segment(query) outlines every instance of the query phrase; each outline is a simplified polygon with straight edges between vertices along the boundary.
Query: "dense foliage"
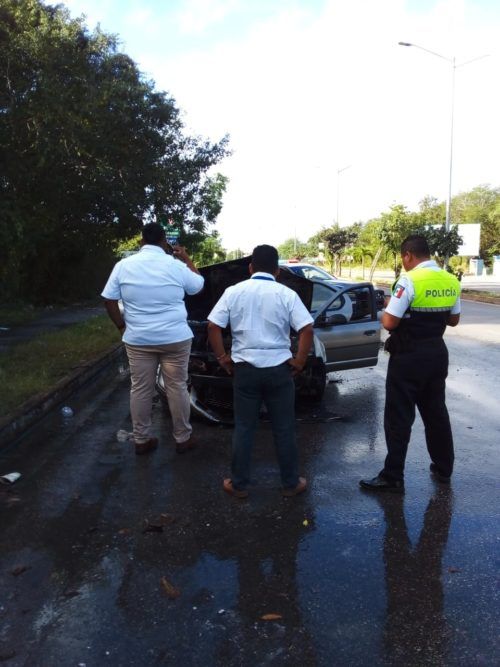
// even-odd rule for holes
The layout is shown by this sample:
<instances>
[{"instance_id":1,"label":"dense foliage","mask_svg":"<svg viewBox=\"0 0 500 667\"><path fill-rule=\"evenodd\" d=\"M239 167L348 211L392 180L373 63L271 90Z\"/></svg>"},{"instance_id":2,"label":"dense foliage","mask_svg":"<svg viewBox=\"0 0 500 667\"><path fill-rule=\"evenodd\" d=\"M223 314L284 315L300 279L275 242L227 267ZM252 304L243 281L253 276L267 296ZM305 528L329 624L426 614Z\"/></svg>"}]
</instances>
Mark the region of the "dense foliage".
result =
<instances>
[{"instance_id":1,"label":"dense foliage","mask_svg":"<svg viewBox=\"0 0 500 667\"><path fill-rule=\"evenodd\" d=\"M298 258L318 256L318 243L323 243L325 258L332 271L339 273L341 262L347 260L361 264L364 270L366 260L392 266L397 274L400 269L400 244L408 234L424 234L428 240L431 251L443 264L446 258L452 257L451 266L462 272L467 269L467 262L457 257L461 241L457 224L480 223L481 228L479 256L490 266L494 255L500 255L500 189L487 186L478 186L471 191L459 194L452 200L452 226L447 233L445 227L445 204L428 195L422 200L418 211L410 211L402 204L395 204L377 218L345 227L334 226L322 230L304 243L290 238L279 246L280 256L286 258L293 257L292 246Z\"/></svg>"},{"instance_id":2,"label":"dense foliage","mask_svg":"<svg viewBox=\"0 0 500 667\"><path fill-rule=\"evenodd\" d=\"M65 8L45 5L39 0L0 0L0 297L5 298L23 297L39 303L61 297L83 296L101 287L118 241L135 236L144 221L162 217L174 219L181 227L181 241L199 245L220 211L226 178L206 174L226 153L226 138L216 144L185 134L175 102L168 94L156 91L153 82L144 79L134 62L118 49L116 38L98 30L90 34L82 19L72 20Z\"/></svg>"}]
</instances>

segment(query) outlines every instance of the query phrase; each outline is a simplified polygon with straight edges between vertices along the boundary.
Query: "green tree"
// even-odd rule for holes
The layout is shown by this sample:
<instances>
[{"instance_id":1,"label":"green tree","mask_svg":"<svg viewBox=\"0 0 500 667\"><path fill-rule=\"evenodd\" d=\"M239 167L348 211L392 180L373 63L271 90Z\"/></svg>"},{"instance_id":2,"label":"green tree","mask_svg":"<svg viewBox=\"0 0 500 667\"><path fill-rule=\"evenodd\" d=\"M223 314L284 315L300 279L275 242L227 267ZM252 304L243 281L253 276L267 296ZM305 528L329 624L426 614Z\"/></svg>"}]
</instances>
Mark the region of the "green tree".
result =
<instances>
[{"instance_id":1,"label":"green tree","mask_svg":"<svg viewBox=\"0 0 500 667\"><path fill-rule=\"evenodd\" d=\"M290 259L294 258L298 259L302 259L308 256L309 246L307 243L303 243L292 237L287 239L281 244L277 248L279 255L281 259Z\"/></svg>"},{"instance_id":2,"label":"green tree","mask_svg":"<svg viewBox=\"0 0 500 667\"><path fill-rule=\"evenodd\" d=\"M337 223L331 227L320 231L320 236L325 245L330 264L331 272L336 272L339 276L341 272L341 261L346 252L355 242L358 236L359 230L358 226L344 227L340 227Z\"/></svg>"},{"instance_id":3,"label":"green tree","mask_svg":"<svg viewBox=\"0 0 500 667\"><path fill-rule=\"evenodd\" d=\"M428 242L431 255L435 255L440 263L444 263L446 259L457 255L462 239L458 232L458 227L455 225L447 232L444 224L440 226L425 227L423 232Z\"/></svg>"},{"instance_id":4,"label":"green tree","mask_svg":"<svg viewBox=\"0 0 500 667\"><path fill-rule=\"evenodd\" d=\"M245 256L246 254L244 251L239 248L235 249L227 252L226 257L227 260L232 260L239 259Z\"/></svg>"},{"instance_id":5,"label":"green tree","mask_svg":"<svg viewBox=\"0 0 500 667\"><path fill-rule=\"evenodd\" d=\"M442 225L446 218L446 208L444 202L438 202L437 198L427 195L419 202L419 210L416 217L423 225Z\"/></svg>"},{"instance_id":6,"label":"green tree","mask_svg":"<svg viewBox=\"0 0 500 667\"><path fill-rule=\"evenodd\" d=\"M196 249L193 255L193 260L196 266L205 266L225 261L226 259L226 252L222 246L221 241L217 232L212 232L212 234L203 239Z\"/></svg>"},{"instance_id":7,"label":"green tree","mask_svg":"<svg viewBox=\"0 0 500 667\"><path fill-rule=\"evenodd\" d=\"M500 187L494 188L488 185L482 185L474 188L470 191L461 193L453 198L452 208L453 212L453 223L481 223L480 249L479 254L487 263L491 262L492 255L497 254L499 249L500 228L498 212L500 208Z\"/></svg>"},{"instance_id":8,"label":"green tree","mask_svg":"<svg viewBox=\"0 0 500 667\"><path fill-rule=\"evenodd\" d=\"M99 289L105 280L117 241L136 235L143 223L165 214L179 222L186 239L200 242L219 212L225 185L224 177L207 175L227 152L227 138L215 144L186 134L174 98L154 89L154 83L145 79L129 56L118 51L117 38L97 30L90 34L82 19L72 19L62 6L49 6L38 0L2 0L0 11L0 213L3 222L0 234L0 281L4 297L8 295L4 285L10 285L10 293L44 301Z\"/></svg>"}]
</instances>

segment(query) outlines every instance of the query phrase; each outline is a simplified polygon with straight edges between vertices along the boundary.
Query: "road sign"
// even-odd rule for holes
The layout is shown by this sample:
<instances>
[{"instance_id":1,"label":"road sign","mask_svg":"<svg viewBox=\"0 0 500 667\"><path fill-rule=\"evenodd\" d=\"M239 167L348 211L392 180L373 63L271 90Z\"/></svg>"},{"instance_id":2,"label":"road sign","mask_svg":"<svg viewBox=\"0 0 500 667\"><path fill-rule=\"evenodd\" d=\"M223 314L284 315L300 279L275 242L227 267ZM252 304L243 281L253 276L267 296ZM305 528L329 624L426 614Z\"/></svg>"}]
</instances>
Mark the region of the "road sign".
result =
<instances>
[{"instance_id":1,"label":"road sign","mask_svg":"<svg viewBox=\"0 0 500 667\"><path fill-rule=\"evenodd\" d=\"M178 244L180 233L179 225L171 218L167 218L164 216L160 218L160 223L164 229L166 234L166 238L169 244L174 246Z\"/></svg>"}]
</instances>

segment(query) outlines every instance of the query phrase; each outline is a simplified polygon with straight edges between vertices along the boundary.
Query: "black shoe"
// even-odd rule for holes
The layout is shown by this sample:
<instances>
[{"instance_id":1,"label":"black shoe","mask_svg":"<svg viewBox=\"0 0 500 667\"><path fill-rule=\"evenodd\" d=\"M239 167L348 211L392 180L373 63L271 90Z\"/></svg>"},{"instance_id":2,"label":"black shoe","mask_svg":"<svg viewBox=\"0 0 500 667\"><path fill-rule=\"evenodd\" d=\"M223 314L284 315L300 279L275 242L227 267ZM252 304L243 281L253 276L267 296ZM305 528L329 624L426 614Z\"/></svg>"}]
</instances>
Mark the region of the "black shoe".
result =
<instances>
[{"instance_id":1,"label":"black shoe","mask_svg":"<svg viewBox=\"0 0 500 667\"><path fill-rule=\"evenodd\" d=\"M379 475L371 479L360 480L359 484L363 489L377 491L381 491L404 494L404 482L395 480L390 480Z\"/></svg>"},{"instance_id":2,"label":"black shoe","mask_svg":"<svg viewBox=\"0 0 500 667\"><path fill-rule=\"evenodd\" d=\"M451 479L450 476L446 476L441 473L436 465L437 464L431 463L430 466L430 471L434 478L438 481L445 484L449 484Z\"/></svg>"}]
</instances>

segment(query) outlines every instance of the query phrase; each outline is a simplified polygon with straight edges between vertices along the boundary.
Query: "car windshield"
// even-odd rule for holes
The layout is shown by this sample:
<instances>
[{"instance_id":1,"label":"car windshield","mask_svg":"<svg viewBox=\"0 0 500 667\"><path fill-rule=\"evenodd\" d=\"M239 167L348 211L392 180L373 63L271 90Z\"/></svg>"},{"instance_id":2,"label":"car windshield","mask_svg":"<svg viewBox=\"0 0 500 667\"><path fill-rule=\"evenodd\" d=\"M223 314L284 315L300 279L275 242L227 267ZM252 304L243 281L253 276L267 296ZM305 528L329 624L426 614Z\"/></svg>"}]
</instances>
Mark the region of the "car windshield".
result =
<instances>
[{"instance_id":1,"label":"car windshield","mask_svg":"<svg viewBox=\"0 0 500 667\"><path fill-rule=\"evenodd\" d=\"M290 267L294 272L298 273L307 279L325 281L331 281L335 279L332 275L328 274L327 272L320 268L312 265L302 266Z\"/></svg>"}]
</instances>

